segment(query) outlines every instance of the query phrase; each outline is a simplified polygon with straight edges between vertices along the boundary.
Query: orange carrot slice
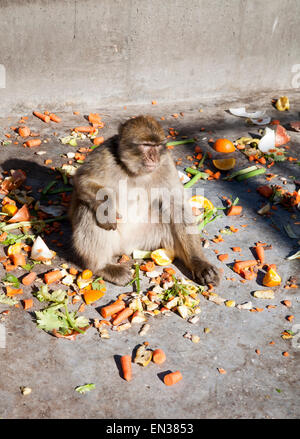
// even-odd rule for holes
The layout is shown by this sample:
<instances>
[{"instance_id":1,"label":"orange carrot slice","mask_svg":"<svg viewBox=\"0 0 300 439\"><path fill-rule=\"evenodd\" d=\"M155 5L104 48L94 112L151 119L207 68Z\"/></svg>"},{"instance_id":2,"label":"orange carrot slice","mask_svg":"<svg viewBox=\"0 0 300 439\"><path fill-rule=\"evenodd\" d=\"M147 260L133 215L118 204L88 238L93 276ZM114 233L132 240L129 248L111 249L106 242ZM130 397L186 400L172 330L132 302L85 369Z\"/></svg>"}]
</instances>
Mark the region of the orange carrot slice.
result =
<instances>
[{"instance_id":1,"label":"orange carrot slice","mask_svg":"<svg viewBox=\"0 0 300 439\"><path fill-rule=\"evenodd\" d=\"M26 259L24 254L20 253L18 254L12 254L10 257L10 258L12 261L13 265L20 266L26 265Z\"/></svg>"},{"instance_id":2,"label":"orange carrot slice","mask_svg":"<svg viewBox=\"0 0 300 439\"><path fill-rule=\"evenodd\" d=\"M55 270L44 274L44 280L46 284L55 283L53 282L58 282L63 276L60 270Z\"/></svg>"},{"instance_id":3,"label":"orange carrot slice","mask_svg":"<svg viewBox=\"0 0 300 439\"><path fill-rule=\"evenodd\" d=\"M23 294L23 289L21 288L13 288L9 286L7 286L6 289L7 295L8 297L12 297L19 294Z\"/></svg>"},{"instance_id":4,"label":"orange carrot slice","mask_svg":"<svg viewBox=\"0 0 300 439\"><path fill-rule=\"evenodd\" d=\"M157 364L161 364L165 362L166 358L166 356L163 350L161 349L157 349L155 350L154 351L152 357L153 362Z\"/></svg>"},{"instance_id":5,"label":"orange carrot slice","mask_svg":"<svg viewBox=\"0 0 300 439\"><path fill-rule=\"evenodd\" d=\"M263 263L264 265L264 247L260 245L259 245L255 247L255 252L256 250L257 257L262 265Z\"/></svg>"},{"instance_id":6,"label":"orange carrot slice","mask_svg":"<svg viewBox=\"0 0 300 439\"><path fill-rule=\"evenodd\" d=\"M130 308L129 307L125 308L117 314L117 316L113 319L112 324L115 326L119 324L125 320L132 315L134 311Z\"/></svg>"},{"instance_id":7,"label":"orange carrot slice","mask_svg":"<svg viewBox=\"0 0 300 439\"><path fill-rule=\"evenodd\" d=\"M24 299L23 302L24 310L25 310L29 309L33 307L33 299Z\"/></svg>"},{"instance_id":8,"label":"orange carrot slice","mask_svg":"<svg viewBox=\"0 0 300 439\"><path fill-rule=\"evenodd\" d=\"M24 127L19 127L18 132L21 137L26 137L30 136L30 129L26 126L22 126Z\"/></svg>"},{"instance_id":9,"label":"orange carrot slice","mask_svg":"<svg viewBox=\"0 0 300 439\"><path fill-rule=\"evenodd\" d=\"M106 319L106 318L110 317L114 314L119 312L125 308L125 302L122 300L118 300L113 303L113 304L106 306L101 309L101 313L102 317Z\"/></svg>"},{"instance_id":10,"label":"orange carrot slice","mask_svg":"<svg viewBox=\"0 0 300 439\"><path fill-rule=\"evenodd\" d=\"M238 261L234 264L233 269L236 273L240 273L240 271L256 265L257 265L257 261L255 260L248 260L246 261Z\"/></svg>"},{"instance_id":11,"label":"orange carrot slice","mask_svg":"<svg viewBox=\"0 0 300 439\"><path fill-rule=\"evenodd\" d=\"M164 383L168 386L174 385L174 384L178 382L182 379L182 375L180 371L176 371L171 373L170 373L164 376Z\"/></svg>"},{"instance_id":12,"label":"orange carrot slice","mask_svg":"<svg viewBox=\"0 0 300 439\"><path fill-rule=\"evenodd\" d=\"M56 123L60 123L61 122L61 118L54 114L55 113L50 113L49 118L50 116L50 120L56 122Z\"/></svg>"},{"instance_id":13,"label":"orange carrot slice","mask_svg":"<svg viewBox=\"0 0 300 439\"><path fill-rule=\"evenodd\" d=\"M28 286L32 284L35 280L37 276L38 275L34 272L32 272L28 274L22 279L22 284L26 286Z\"/></svg>"},{"instance_id":14,"label":"orange carrot slice","mask_svg":"<svg viewBox=\"0 0 300 439\"><path fill-rule=\"evenodd\" d=\"M123 374L123 378L127 381L130 381L132 378L132 371L131 356L129 355L125 355L121 357L121 365Z\"/></svg>"},{"instance_id":15,"label":"orange carrot slice","mask_svg":"<svg viewBox=\"0 0 300 439\"><path fill-rule=\"evenodd\" d=\"M46 123L49 123L50 122L50 118L49 115L46 115L42 113L35 111L32 113L37 117L42 120Z\"/></svg>"},{"instance_id":16,"label":"orange carrot slice","mask_svg":"<svg viewBox=\"0 0 300 439\"><path fill-rule=\"evenodd\" d=\"M93 140L93 144L97 146L98 146L104 142L104 137L102 136L98 136L100 137L95 137Z\"/></svg>"},{"instance_id":17,"label":"orange carrot slice","mask_svg":"<svg viewBox=\"0 0 300 439\"><path fill-rule=\"evenodd\" d=\"M234 205L236 206L232 206L228 209L227 213L227 217L228 216L240 215L242 212L242 208L243 210L242 206L240 206Z\"/></svg>"}]
</instances>

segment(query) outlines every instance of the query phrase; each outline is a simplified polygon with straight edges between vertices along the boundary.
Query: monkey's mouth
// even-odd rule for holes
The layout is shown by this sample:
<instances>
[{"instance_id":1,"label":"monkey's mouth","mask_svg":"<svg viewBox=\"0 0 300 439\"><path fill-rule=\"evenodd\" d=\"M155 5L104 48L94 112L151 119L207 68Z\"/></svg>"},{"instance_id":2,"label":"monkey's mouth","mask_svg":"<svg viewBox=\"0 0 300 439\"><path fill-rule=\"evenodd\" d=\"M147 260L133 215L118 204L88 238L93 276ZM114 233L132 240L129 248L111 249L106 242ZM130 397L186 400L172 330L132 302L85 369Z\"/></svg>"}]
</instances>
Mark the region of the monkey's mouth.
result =
<instances>
[{"instance_id":1,"label":"monkey's mouth","mask_svg":"<svg viewBox=\"0 0 300 439\"><path fill-rule=\"evenodd\" d=\"M157 164L146 164L145 167L147 170L148 171L153 171L157 168Z\"/></svg>"}]
</instances>

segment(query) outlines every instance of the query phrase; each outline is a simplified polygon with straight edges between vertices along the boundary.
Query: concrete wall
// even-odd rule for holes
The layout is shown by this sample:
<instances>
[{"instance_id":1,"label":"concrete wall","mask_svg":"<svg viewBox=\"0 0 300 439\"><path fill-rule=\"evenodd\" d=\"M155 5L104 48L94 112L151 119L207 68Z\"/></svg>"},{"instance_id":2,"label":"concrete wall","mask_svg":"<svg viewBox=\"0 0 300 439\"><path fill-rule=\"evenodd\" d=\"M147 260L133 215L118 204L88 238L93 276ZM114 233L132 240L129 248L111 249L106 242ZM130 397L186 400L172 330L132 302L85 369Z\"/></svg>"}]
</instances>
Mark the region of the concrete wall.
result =
<instances>
[{"instance_id":1,"label":"concrete wall","mask_svg":"<svg viewBox=\"0 0 300 439\"><path fill-rule=\"evenodd\" d=\"M145 103L155 99L161 102L196 99L210 95L250 94L255 91L288 89L292 87L293 66L300 64L300 0L294 0L0 0L0 62L6 69L6 88L0 88L0 112L17 111L25 107L34 108L41 104L50 108L85 104L93 107L129 103Z\"/></svg>"}]
</instances>

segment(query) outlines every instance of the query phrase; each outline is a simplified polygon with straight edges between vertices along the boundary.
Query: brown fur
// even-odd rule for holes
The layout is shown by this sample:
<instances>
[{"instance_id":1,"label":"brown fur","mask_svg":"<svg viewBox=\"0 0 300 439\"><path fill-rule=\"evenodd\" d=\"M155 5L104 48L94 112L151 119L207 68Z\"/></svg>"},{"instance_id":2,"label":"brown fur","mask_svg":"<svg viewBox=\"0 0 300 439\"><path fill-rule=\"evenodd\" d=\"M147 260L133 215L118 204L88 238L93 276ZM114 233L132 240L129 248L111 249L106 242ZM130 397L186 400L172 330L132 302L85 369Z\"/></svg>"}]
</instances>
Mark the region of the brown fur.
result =
<instances>
[{"instance_id":1,"label":"brown fur","mask_svg":"<svg viewBox=\"0 0 300 439\"><path fill-rule=\"evenodd\" d=\"M173 249L177 257L181 259L192 272L195 280L202 284L217 284L219 280L218 270L206 260L203 254L199 233L187 234L187 226L193 227L193 218L189 206L185 205L189 212L189 217L180 223L176 223L172 215L172 211L180 197L173 197L170 213L170 224L160 222L154 225L148 221L136 223L136 213L148 216L151 207L149 201L141 199L137 212L134 204L128 203L128 219L118 223L116 218L108 222L99 222L96 213L102 202L96 200L97 191L102 188L108 189L117 194L117 203L122 196L119 192L119 181L126 181L129 193L133 193L138 188L142 188L150 197L150 188L166 188L170 191L175 188L184 198L184 189L179 179L173 160L164 146L165 140L164 131L158 122L150 116L140 116L120 126L119 134L91 153L85 163L79 168L74 177L74 190L69 213L73 228L73 245L85 268L91 269L95 274L102 275L106 280L123 286L131 280L130 264L118 264L117 259L122 254L131 254L134 249L153 250L162 247ZM127 210L116 212L116 217L125 219ZM153 202L161 203L159 199Z\"/></svg>"}]
</instances>

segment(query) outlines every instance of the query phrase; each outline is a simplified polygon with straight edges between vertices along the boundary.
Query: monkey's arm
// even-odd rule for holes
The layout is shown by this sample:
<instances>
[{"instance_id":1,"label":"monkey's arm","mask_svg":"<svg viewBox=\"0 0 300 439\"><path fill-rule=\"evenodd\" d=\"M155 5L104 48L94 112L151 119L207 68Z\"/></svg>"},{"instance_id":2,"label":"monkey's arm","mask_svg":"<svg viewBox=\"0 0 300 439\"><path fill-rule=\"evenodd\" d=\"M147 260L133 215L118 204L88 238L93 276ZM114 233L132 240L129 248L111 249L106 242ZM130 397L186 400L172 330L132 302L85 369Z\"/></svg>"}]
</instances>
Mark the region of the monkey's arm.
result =
<instances>
[{"instance_id":1,"label":"monkey's arm","mask_svg":"<svg viewBox=\"0 0 300 439\"><path fill-rule=\"evenodd\" d=\"M112 189L106 188L97 181L87 175L80 175L74 180L75 194L78 202L86 206L93 212L95 220L98 226L106 230L115 230L117 226L117 214L115 208L114 192Z\"/></svg>"}]
</instances>

